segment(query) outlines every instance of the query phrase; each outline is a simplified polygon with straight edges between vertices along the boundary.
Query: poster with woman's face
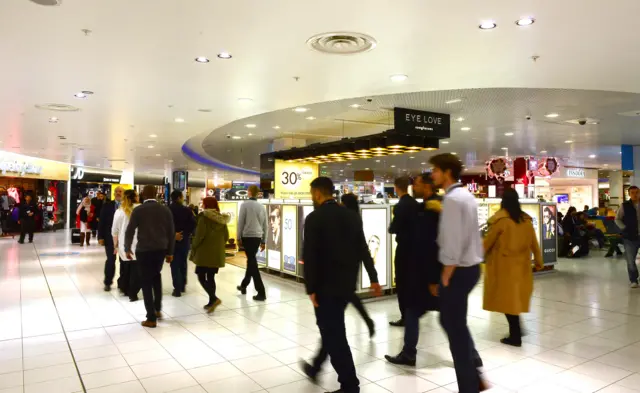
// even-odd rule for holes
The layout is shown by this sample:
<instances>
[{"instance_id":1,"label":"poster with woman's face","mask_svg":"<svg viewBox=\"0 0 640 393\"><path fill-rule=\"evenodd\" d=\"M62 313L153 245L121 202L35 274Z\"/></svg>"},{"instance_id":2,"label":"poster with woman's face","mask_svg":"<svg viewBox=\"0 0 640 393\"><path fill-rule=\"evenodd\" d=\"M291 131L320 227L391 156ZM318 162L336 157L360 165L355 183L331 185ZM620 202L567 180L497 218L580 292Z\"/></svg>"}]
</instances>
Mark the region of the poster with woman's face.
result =
<instances>
[{"instance_id":1,"label":"poster with woman's face","mask_svg":"<svg viewBox=\"0 0 640 393\"><path fill-rule=\"evenodd\" d=\"M549 263L556 262L557 258L557 207L554 205L541 205L542 214L542 243L541 245L544 263Z\"/></svg>"},{"instance_id":2,"label":"poster with woman's face","mask_svg":"<svg viewBox=\"0 0 640 393\"><path fill-rule=\"evenodd\" d=\"M267 236L268 264L269 268L273 269L280 270L281 266L282 231L282 210L283 206L279 204L272 205L269 205L268 214L268 231Z\"/></svg>"},{"instance_id":3,"label":"poster with woman's face","mask_svg":"<svg viewBox=\"0 0 640 393\"><path fill-rule=\"evenodd\" d=\"M374 265L377 271L380 286L387 286L387 249L388 245L387 240L387 229L388 225L387 218L387 210L384 208L368 208L361 210L362 216L363 226L365 237L369 251L374 261ZM365 269L361 268L361 282L362 288L366 288L370 287L370 281Z\"/></svg>"}]
</instances>

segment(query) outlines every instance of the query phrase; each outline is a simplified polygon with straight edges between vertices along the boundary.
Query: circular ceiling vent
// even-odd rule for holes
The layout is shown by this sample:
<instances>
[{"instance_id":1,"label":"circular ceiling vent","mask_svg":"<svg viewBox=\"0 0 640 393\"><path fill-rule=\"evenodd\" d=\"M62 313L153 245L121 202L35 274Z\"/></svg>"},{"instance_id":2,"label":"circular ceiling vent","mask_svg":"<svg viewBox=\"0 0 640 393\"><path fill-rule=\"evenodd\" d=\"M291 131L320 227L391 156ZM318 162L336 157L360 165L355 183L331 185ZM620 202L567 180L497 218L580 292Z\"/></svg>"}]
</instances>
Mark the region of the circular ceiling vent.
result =
<instances>
[{"instance_id":1,"label":"circular ceiling vent","mask_svg":"<svg viewBox=\"0 0 640 393\"><path fill-rule=\"evenodd\" d=\"M39 5L48 6L57 6L61 4L62 0L29 0Z\"/></svg>"},{"instance_id":2,"label":"circular ceiling vent","mask_svg":"<svg viewBox=\"0 0 640 393\"><path fill-rule=\"evenodd\" d=\"M324 53L345 55L361 53L374 49L377 44L376 40L372 37L362 33L344 32L330 32L316 35L307 40L307 44L314 50Z\"/></svg>"},{"instance_id":3,"label":"circular ceiling vent","mask_svg":"<svg viewBox=\"0 0 640 393\"><path fill-rule=\"evenodd\" d=\"M80 111L78 110L81 110L77 107L71 105L63 104L57 104L49 103L47 104L39 104L34 106L38 109L53 111L66 112Z\"/></svg>"}]
</instances>

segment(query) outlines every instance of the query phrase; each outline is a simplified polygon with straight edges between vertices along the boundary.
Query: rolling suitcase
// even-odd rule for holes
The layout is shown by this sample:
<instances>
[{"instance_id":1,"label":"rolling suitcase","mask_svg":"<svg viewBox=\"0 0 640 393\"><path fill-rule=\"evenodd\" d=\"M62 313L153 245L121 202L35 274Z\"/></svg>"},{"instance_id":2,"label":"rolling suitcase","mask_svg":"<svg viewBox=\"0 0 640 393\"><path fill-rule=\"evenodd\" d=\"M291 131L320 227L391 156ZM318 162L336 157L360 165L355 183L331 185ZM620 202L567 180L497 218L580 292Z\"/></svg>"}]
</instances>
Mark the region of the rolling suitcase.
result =
<instances>
[{"instance_id":1,"label":"rolling suitcase","mask_svg":"<svg viewBox=\"0 0 640 393\"><path fill-rule=\"evenodd\" d=\"M80 244L80 229L76 228L73 228L71 234L71 243L74 244Z\"/></svg>"}]
</instances>

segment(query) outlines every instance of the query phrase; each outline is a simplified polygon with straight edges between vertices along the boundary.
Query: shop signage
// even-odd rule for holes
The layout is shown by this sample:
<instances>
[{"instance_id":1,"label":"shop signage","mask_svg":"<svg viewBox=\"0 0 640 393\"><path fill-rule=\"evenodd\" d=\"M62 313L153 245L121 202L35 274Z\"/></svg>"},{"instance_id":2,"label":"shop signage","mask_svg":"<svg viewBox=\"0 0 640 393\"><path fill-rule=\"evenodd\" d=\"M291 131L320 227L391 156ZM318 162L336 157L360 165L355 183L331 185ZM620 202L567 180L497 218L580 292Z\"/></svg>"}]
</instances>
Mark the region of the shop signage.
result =
<instances>
[{"instance_id":1,"label":"shop signage","mask_svg":"<svg viewBox=\"0 0 640 393\"><path fill-rule=\"evenodd\" d=\"M27 174L40 175L42 171L42 167L25 161L21 162L17 160L7 160L3 158L0 158L0 170L3 176L9 173L16 173L20 176L23 176Z\"/></svg>"},{"instance_id":2,"label":"shop signage","mask_svg":"<svg viewBox=\"0 0 640 393\"><path fill-rule=\"evenodd\" d=\"M581 178L585 178L585 173L584 169L578 168L568 168L566 171L566 173L568 177Z\"/></svg>"},{"instance_id":3,"label":"shop signage","mask_svg":"<svg viewBox=\"0 0 640 393\"><path fill-rule=\"evenodd\" d=\"M103 173L89 172L83 167L74 166L71 170L71 179L88 183L98 183L117 184L121 184L121 175L114 174L110 173Z\"/></svg>"},{"instance_id":4,"label":"shop signage","mask_svg":"<svg viewBox=\"0 0 640 393\"><path fill-rule=\"evenodd\" d=\"M314 163L285 162L284 160L276 160L275 167L275 199L310 199L310 184L318 175L318 165Z\"/></svg>"},{"instance_id":5,"label":"shop signage","mask_svg":"<svg viewBox=\"0 0 640 393\"><path fill-rule=\"evenodd\" d=\"M0 176L40 179L67 181L69 180L69 164L33 157L7 152L0 152Z\"/></svg>"},{"instance_id":6,"label":"shop signage","mask_svg":"<svg viewBox=\"0 0 640 393\"><path fill-rule=\"evenodd\" d=\"M394 130L400 132L411 134L419 134L426 137L441 138L450 138L450 115L446 114L415 110L395 107L394 110Z\"/></svg>"}]
</instances>

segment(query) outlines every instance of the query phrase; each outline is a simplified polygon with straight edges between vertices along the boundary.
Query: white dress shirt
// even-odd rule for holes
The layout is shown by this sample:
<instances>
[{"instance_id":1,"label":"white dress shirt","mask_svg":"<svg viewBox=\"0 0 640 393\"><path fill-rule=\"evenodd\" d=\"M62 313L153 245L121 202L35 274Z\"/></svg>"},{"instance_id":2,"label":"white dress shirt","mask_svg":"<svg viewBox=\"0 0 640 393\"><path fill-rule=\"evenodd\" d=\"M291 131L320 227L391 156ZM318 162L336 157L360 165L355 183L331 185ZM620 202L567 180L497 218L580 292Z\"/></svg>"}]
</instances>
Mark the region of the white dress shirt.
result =
<instances>
[{"instance_id":1,"label":"white dress shirt","mask_svg":"<svg viewBox=\"0 0 640 393\"><path fill-rule=\"evenodd\" d=\"M480 235L476 201L472 194L461 184L457 183L449 187L443 200L441 216L439 222L438 244L440 261L443 265L466 267L474 266L482 262L484 252L482 239Z\"/></svg>"}]
</instances>

